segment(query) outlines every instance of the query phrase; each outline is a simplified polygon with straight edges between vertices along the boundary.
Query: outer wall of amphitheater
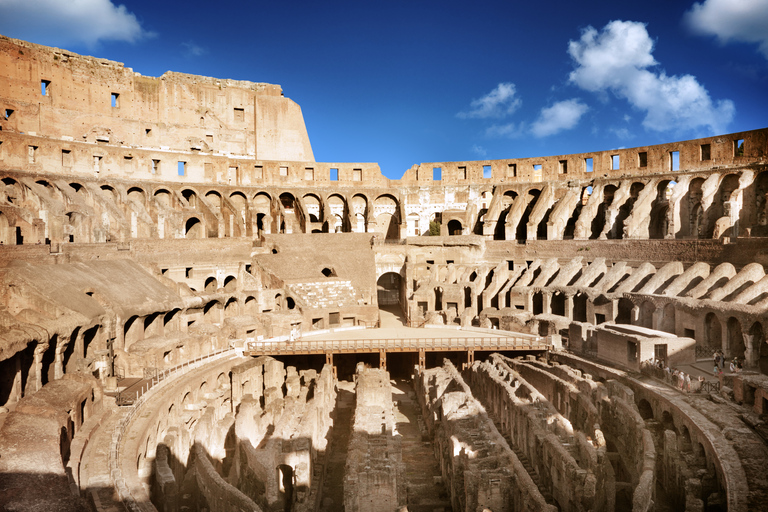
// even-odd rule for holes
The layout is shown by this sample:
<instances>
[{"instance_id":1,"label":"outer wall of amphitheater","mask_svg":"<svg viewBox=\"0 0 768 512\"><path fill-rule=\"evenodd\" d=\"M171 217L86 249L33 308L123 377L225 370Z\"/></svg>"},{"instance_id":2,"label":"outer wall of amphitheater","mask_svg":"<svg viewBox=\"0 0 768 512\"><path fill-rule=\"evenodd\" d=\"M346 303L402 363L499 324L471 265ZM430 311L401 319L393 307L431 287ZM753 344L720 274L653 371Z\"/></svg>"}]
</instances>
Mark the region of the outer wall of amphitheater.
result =
<instances>
[{"instance_id":1,"label":"outer wall of amphitheater","mask_svg":"<svg viewBox=\"0 0 768 512\"><path fill-rule=\"evenodd\" d=\"M768 128L639 148L521 159L421 163L407 170L399 181L385 178L376 163L316 162L299 105L284 96L279 85L180 74L146 77L119 63L0 37L0 509L12 511L434 511L742 511L768 508L766 479L768 391Z\"/></svg>"}]
</instances>

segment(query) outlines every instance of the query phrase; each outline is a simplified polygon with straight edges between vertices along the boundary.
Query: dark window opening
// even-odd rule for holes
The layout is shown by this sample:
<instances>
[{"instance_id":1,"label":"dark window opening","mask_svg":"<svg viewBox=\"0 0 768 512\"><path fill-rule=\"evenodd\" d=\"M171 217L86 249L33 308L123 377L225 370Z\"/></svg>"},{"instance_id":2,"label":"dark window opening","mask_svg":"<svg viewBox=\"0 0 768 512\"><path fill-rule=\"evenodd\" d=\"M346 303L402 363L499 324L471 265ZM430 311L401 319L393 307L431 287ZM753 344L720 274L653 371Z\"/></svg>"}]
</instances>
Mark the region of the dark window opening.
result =
<instances>
[{"instance_id":1,"label":"dark window opening","mask_svg":"<svg viewBox=\"0 0 768 512\"><path fill-rule=\"evenodd\" d=\"M458 169L458 178L463 180L467 179L467 174L466 167L464 166L460 166Z\"/></svg>"},{"instance_id":2,"label":"dark window opening","mask_svg":"<svg viewBox=\"0 0 768 512\"><path fill-rule=\"evenodd\" d=\"M559 173L562 174L567 174L567 160L560 160L559 163Z\"/></svg>"},{"instance_id":3,"label":"dark window opening","mask_svg":"<svg viewBox=\"0 0 768 512\"><path fill-rule=\"evenodd\" d=\"M647 167L647 152L639 152L638 155L638 166L642 168Z\"/></svg>"},{"instance_id":4,"label":"dark window opening","mask_svg":"<svg viewBox=\"0 0 768 512\"><path fill-rule=\"evenodd\" d=\"M516 164L508 164L508 171L507 176L510 177L517 177L517 168Z\"/></svg>"},{"instance_id":5,"label":"dark window opening","mask_svg":"<svg viewBox=\"0 0 768 512\"><path fill-rule=\"evenodd\" d=\"M13 109L5 109L5 113L4 115L6 120L10 118L14 111Z\"/></svg>"},{"instance_id":6,"label":"dark window opening","mask_svg":"<svg viewBox=\"0 0 768 512\"><path fill-rule=\"evenodd\" d=\"M709 144L704 144L700 146L700 155L701 161L706 161L711 160L711 145Z\"/></svg>"},{"instance_id":7,"label":"dark window opening","mask_svg":"<svg viewBox=\"0 0 768 512\"><path fill-rule=\"evenodd\" d=\"M193 268L192 267L188 267L186 268L185 277L187 278L191 278Z\"/></svg>"},{"instance_id":8,"label":"dark window opening","mask_svg":"<svg viewBox=\"0 0 768 512\"><path fill-rule=\"evenodd\" d=\"M734 141L734 156L737 157L744 156L744 139L738 139Z\"/></svg>"}]
</instances>

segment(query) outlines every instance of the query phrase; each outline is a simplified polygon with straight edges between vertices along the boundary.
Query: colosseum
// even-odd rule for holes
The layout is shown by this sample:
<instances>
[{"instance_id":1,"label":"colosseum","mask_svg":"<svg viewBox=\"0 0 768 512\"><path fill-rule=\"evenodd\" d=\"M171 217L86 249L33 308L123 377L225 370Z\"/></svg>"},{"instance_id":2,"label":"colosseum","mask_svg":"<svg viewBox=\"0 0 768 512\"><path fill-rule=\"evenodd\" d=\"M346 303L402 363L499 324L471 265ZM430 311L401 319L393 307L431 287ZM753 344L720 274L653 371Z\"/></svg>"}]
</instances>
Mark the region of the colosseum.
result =
<instances>
[{"instance_id":1,"label":"colosseum","mask_svg":"<svg viewBox=\"0 0 768 512\"><path fill-rule=\"evenodd\" d=\"M0 509L10 511L211 511L492 511L740 511L768 509L768 274L768 128L661 145L524 159L420 163L396 180L385 178L376 163L316 162L300 108L276 85L167 72L159 77L145 77L122 64L0 36L0 305Z\"/></svg>"}]
</instances>

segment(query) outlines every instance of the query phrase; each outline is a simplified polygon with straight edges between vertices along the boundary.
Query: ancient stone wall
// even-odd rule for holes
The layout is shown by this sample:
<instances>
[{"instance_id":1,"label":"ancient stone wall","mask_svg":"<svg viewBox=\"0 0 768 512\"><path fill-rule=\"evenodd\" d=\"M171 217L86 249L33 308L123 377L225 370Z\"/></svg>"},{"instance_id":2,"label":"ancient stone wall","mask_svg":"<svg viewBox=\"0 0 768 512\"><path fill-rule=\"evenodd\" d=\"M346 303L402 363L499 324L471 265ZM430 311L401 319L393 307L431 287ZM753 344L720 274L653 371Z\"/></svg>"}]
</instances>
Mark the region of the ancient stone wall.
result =
<instances>
[{"instance_id":1,"label":"ancient stone wall","mask_svg":"<svg viewBox=\"0 0 768 512\"><path fill-rule=\"evenodd\" d=\"M443 367L425 371L419 378L417 395L424 411L424 417L429 431L434 437L436 456L441 465L444 482L450 493L454 510L471 510L481 506L500 512L507 510L557 510L554 506L548 505L523 465L503 439L479 402L473 398L470 390L454 367L447 360Z\"/></svg>"},{"instance_id":2,"label":"ancient stone wall","mask_svg":"<svg viewBox=\"0 0 768 512\"><path fill-rule=\"evenodd\" d=\"M350 512L374 512L380 510L395 510L406 504L405 488L406 488L401 442L396 430L389 373L381 369L366 368L360 363L356 373L356 405L352 438L349 443L344 482L344 510Z\"/></svg>"}]
</instances>

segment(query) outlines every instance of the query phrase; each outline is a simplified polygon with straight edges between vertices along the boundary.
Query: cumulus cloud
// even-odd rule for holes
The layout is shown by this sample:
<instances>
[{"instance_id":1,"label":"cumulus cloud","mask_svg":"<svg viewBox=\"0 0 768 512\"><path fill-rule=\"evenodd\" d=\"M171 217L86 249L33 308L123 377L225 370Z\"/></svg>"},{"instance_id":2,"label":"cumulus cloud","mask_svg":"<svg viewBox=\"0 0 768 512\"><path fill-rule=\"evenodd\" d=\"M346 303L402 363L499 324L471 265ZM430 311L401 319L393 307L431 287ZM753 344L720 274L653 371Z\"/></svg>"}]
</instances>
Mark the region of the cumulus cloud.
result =
<instances>
[{"instance_id":1,"label":"cumulus cloud","mask_svg":"<svg viewBox=\"0 0 768 512\"><path fill-rule=\"evenodd\" d=\"M92 46L101 41L116 41L135 42L152 34L144 30L134 14L128 11L124 5L117 6L109 0L0 0L0 32L6 35L52 46L62 46L82 44Z\"/></svg>"},{"instance_id":2,"label":"cumulus cloud","mask_svg":"<svg viewBox=\"0 0 768 512\"><path fill-rule=\"evenodd\" d=\"M695 3L685 16L684 20L691 29L698 33L706 35L715 35L723 44L731 40L758 44L762 54L768 59L768 0L706 0L702 3Z\"/></svg>"},{"instance_id":3,"label":"cumulus cloud","mask_svg":"<svg viewBox=\"0 0 768 512\"><path fill-rule=\"evenodd\" d=\"M472 100L469 111L464 111L457 114L458 118L503 118L513 113L519 108L522 103L520 99L516 97L516 89L514 83L500 83L491 92L480 98Z\"/></svg>"},{"instance_id":4,"label":"cumulus cloud","mask_svg":"<svg viewBox=\"0 0 768 512\"><path fill-rule=\"evenodd\" d=\"M582 31L580 41L570 41L568 51L576 67L570 74L570 81L585 90L593 92L611 91L617 96L625 99L635 108L646 114L642 124L648 129L659 131L679 131L706 127L715 132L723 132L734 117L735 109L733 102L729 100L712 101L707 90L692 75L668 76L663 70L657 71L647 69L658 65L652 54L654 45L643 23L617 20L609 23L599 32L591 26Z\"/></svg>"},{"instance_id":5,"label":"cumulus cloud","mask_svg":"<svg viewBox=\"0 0 768 512\"><path fill-rule=\"evenodd\" d=\"M531 129L532 133L538 137L544 137L555 134L561 131L573 128L588 109L587 105L577 99L570 99L555 103L554 105L542 109L538 119L532 124Z\"/></svg>"},{"instance_id":6,"label":"cumulus cloud","mask_svg":"<svg viewBox=\"0 0 768 512\"><path fill-rule=\"evenodd\" d=\"M485 136L493 138L515 138L521 136L525 130L525 125L522 123L511 123L500 125L492 125L485 130Z\"/></svg>"}]
</instances>

